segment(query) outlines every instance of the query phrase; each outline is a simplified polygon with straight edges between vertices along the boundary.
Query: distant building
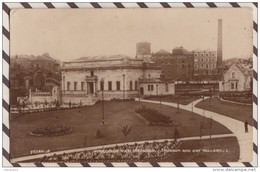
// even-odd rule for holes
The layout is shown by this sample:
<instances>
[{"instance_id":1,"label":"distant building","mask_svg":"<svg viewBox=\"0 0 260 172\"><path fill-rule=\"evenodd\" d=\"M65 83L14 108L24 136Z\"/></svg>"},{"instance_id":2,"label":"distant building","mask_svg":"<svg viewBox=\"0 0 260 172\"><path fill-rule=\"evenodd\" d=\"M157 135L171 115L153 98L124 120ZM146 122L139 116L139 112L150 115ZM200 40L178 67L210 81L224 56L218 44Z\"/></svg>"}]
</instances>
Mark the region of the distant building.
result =
<instances>
[{"instance_id":1,"label":"distant building","mask_svg":"<svg viewBox=\"0 0 260 172\"><path fill-rule=\"evenodd\" d=\"M177 47L172 50L172 54L162 49L157 52L153 54L151 58L153 62L155 62L158 66L162 66L162 73L161 78L164 80L179 80L183 81L192 80L194 71L194 60L193 53L188 51L181 46L182 47Z\"/></svg>"},{"instance_id":2,"label":"distant building","mask_svg":"<svg viewBox=\"0 0 260 172\"><path fill-rule=\"evenodd\" d=\"M157 64L158 66L162 66L162 76L160 76L164 79L169 80L175 79L175 75L174 77L175 72L174 63L175 61L172 54L169 52L163 49L162 49L157 52L153 54L152 55L151 60Z\"/></svg>"},{"instance_id":3,"label":"distant building","mask_svg":"<svg viewBox=\"0 0 260 172\"><path fill-rule=\"evenodd\" d=\"M194 71L194 58L193 53L188 51L181 46L182 47L177 47L172 50L172 54L174 59L173 65L174 63L174 73L173 75L175 80L177 80L188 81L193 79Z\"/></svg>"},{"instance_id":4,"label":"distant building","mask_svg":"<svg viewBox=\"0 0 260 172\"><path fill-rule=\"evenodd\" d=\"M216 70L217 60L216 53L217 52L209 49L205 50L201 50L197 49L193 51L194 55L194 74L202 74L206 75L215 74Z\"/></svg>"},{"instance_id":5,"label":"distant building","mask_svg":"<svg viewBox=\"0 0 260 172\"><path fill-rule=\"evenodd\" d=\"M54 86L60 86L61 77L60 70L60 62L50 57L48 53L38 56L18 55L11 57L10 62L10 87L11 91L10 98L10 104L17 104L17 97L22 97L28 95L29 88L33 91L39 90L44 91L50 92Z\"/></svg>"},{"instance_id":6,"label":"distant building","mask_svg":"<svg viewBox=\"0 0 260 172\"><path fill-rule=\"evenodd\" d=\"M27 73L30 71L41 68L42 69L55 72L56 70L57 72L60 68L60 61L52 58L48 53L44 53L43 55L36 56L30 55L32 56L24 55L17 55L13 57L11 57L10 64L11 71L16 70L23 70L23 72Z\"/></svg>"},{"instance_id":7,"label":"distant building","mask_svg":"<svg viewBox=\"0 0 260 172\"><path fill-rule=\"evenodd\" d=\"M159 79L144 79L140 81L140 95L143 96L152 96L169 95L174 95L175 93L175 82L173 81L166 82Z\"/></svg>"},{"instance_id":8,"label":"distant building","mask_svg":"<svg viewBox=\"0 0 260 172\"><path fill-rule=\"evenodd\" d=\"M63 62L62 69L62 102L70 102L77 103L82 102L83 104L91 99L92 100L98 100L102 98L102 88L103 90L105 100L118 99L126 99L140 97L139 93L140 83L144 80L150 80L159 79L161 74L161 68L157 66L152 63L147 63L141 59L136 59L123 55L113 55L109 56L93 56L83 57L79 59L69 62Z\"/></svg>"},{"instance_id":9,"label":"distant building","mask_svg":"<svg viewBox=\"0 0 260 172\"><path fill-rule=\"evenodd\" d=\"M240 64L233 64L233 65L229 67L229 69L225 72L223 76L223 80L219 82L219 91L223 92L236 91L251 91L252 89L252 69L249 68L244 65Z\"/></svg>"},{"instance_id":10,"label":"distant building","mask_svg":"<svg viewBox=\"0 0 260 172\"><path fill-rule=\"evenodd\" d=\"M141 59L145 60L146 59L150 59L151 55L151 44L148 42L140 42L136 44L136 59Z\"/></svg>"}]
</instances>

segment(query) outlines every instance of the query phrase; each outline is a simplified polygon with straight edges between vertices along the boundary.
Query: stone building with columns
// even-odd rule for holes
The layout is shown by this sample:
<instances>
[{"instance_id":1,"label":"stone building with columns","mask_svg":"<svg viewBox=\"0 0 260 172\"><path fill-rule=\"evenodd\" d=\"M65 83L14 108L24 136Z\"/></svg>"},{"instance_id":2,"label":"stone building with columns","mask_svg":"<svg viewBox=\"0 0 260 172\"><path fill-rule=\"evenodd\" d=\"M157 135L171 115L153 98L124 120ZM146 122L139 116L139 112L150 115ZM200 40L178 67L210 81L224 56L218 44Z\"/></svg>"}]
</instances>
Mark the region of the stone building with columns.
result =
<instances>
[{"instance_id":1,"label":"stone building with columns","mask_svg":"<svg viewBox=\"0 0 260 172\"><path fill-rule=\"evenodd\" d=\"M137 59L123 55L113 55L109 56L89 56L80 58L73 61L67 62L63 62L61 69L62 71L62 101L66 103L70 101L73 103L80 103L89 102L90 100L95 101L102 99L102 88L103 90L103 95L105 100L118 99L126 99L135 98L139 96L139 83L143 80L148 79L159 79L161 74L161 67L152 63L145 62L143 59Z\"/></svg>"}]
</instances>

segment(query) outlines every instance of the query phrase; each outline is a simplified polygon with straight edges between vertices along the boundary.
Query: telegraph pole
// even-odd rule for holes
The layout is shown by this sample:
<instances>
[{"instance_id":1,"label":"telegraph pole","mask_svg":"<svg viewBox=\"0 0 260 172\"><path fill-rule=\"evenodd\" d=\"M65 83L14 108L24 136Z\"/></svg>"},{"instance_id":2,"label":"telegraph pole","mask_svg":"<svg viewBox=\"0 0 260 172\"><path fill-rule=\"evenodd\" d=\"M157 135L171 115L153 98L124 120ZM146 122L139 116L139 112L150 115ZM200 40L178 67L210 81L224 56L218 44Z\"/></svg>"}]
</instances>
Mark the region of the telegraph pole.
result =
<instances>
[{"instance_id":1,"label":"telegraph pole","mask_svg":"<svg viewBox=\"0 0 260 172\"><path fill-rule=\"evenodd\" d=\"M104 125L104 80L102 77L101 82L102 86L101 84L102 93L102 125Z\"/></svg>"}]
</instances>

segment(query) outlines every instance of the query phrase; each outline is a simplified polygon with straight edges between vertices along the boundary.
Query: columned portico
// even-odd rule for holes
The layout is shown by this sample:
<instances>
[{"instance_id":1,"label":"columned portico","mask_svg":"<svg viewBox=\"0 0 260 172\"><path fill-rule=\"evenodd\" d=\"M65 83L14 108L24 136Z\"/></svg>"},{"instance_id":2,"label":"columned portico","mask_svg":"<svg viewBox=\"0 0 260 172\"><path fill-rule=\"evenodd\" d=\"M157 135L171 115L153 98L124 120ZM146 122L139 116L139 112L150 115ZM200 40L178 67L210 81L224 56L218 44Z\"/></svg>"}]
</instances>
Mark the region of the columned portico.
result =
<instances>
[{"instance_id":1,"label":"columned portico","mask_svg":"<svg viewBox=\"0 0 260 172\"><path fill-rule=\"evenodd\" d=\"M97 79L98 81L97 76L86 76L87 89L87 93L89 94L93 94L97 95Z\"/></svg>"}]
</instances>

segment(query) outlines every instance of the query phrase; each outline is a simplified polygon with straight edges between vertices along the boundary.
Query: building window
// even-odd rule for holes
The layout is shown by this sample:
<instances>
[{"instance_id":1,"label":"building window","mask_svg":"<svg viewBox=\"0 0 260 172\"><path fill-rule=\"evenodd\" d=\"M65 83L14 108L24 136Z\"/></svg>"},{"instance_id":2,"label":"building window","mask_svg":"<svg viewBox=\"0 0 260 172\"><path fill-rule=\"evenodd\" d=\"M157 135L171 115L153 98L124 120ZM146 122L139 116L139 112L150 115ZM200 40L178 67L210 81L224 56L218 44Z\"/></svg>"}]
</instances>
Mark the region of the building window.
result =
<instances>
[{"instance_id":1,"label":"building window","mask_svg":"<svg viewBox=\"0 0 260 172\"><path fill-rule=\"evenodd\" d=\"M200 56L204 56L203 52L202 54L201 52Z\"/></svg>"},{"instance_id":2,"label":"building window","mask_svg":"<svg viewBox=\"0 0 260 172\"><path fill-rule=\"evenodd\" d=\"M108 90L111 91L112 89L112 81L108 81Z\"/></svg>"},{"instance_id":3,"label":"building window","mask_svg":"<svg viewBox=\"0 0 260 172\"><path fill-rule=\"evenodd\" d=\"M67 82L67 90L70 90L70 82Z\"/></svg>"},{"instance_id":4,"label":"building window","mask_svg":"<svg viewBox=\"0 0 260 172\"><path fill-rule=\"evenodd\" d=\"M139 89L138 88L137 81L135 81L135 90Z\"/></svg>"},{"instance_id":5,"label":"building window","mask_svg":"<svg viewBox=\"0 0 260 172\"><path fill-rule=\"evenodd\" d=\"M154 85L151 85L151 91L155 90L154 89Z\"/></svg>"},{"instance_id":6,"label":"building window","mask_svg":"<svg viewBox=\"0 0 260 172\"><path fill-rule=\"evenodd\" d=\"M149 84L148 87L148 91L152 90L151 89Z\"/></svg>"},{"instance_id":7,"label":"building window","mask_svg":"<svg viewBox=\"0 0 260 172\"><path fill-rule=\"evenodd\" d=\"M237 90L238 86L237 81L235 84L235 87Z\"/></svg>"},{"instance_id":8,"label":"building window","mask_svg":"<svg viewBox=\"0 0 260 172\"><path fill-rule=\"evenodd\" d=\"M232 81L231 85L231 89L234 89L234 83Z\"/></svg>"},{"instance_id":9,"label":"building window","mask_svg":"<svg viewBox=\"0 0 260 172\"><path fill-rule=\"evenodd\" d=\"M77 90L77 82L74 82L74 90Z\"/></svg>"},{"instance_id":10,"label":"building window","mask_svg":"<svg viewBox=\"0 0 260 172\"><path fill-rule=\"evenodd\" d=\"M118 81L117 80L116 85L117 90L120 90L120 81Z\"/></svg>"},{"instance_id":11,"label":"building window","mask_svg":"<svg viewBox=\"0 0 260 172\"><path fill-rule=\"evenodd\" d=\"M232 72L232 78L235 78L235 72Z\"/></svg>"},{"instance_id":12,"label":"building window","mask_svg":"<svg viewBox=\"0 0 260 172\"><path fill-rule=\"evenodd\" d=\"M134 82L130 81L130 91L132 91L132 87L133 83Z\"/></svg>"},{"instance_id":13,"label":"building window","mask_svg":"<svg viewBox=\"0 0 260 172\"><path fill-rule=\"evenodd\" d=\"M94 71L91 71L91 77L95 76L94 75Z\"/></svg>"},{"instance_id":14,"label":"building window","mask_svg":"<svg viewBox=\"0 0 260 172\"><path fill-rule=\"evenodd\" d=\"M100 90L104 90L104 82L100 81Z\"/></svg>"},{"instance_id":15,"label":"building window","mask_svg":"<svg viewBox=\"0 0 260 172\"><path fill-rule=\"evenodd\" d=\"M215 56L214 52L212 55L213 56Z\"/></svg>"},{"instance_id":16,"label":"building window","mask_svg":"<svg viewBox=\"0 0 260 172\"><path fill-rule=\"evenodd\" d=\"M84 90L84 82L81 82L81 90Z\"/></svg>"},{"instance_id":17,"label":"building window","mask_svg":"<svg viewBox=\"0 0 260 172\"><path fill-rule=\"evenodd\" d=\"M206 56L208 56L208 53L206 53Z\"/></svg>"},{"instance_id":18,"label":"building window","mask_svg":"<svg viewBox=\"0 0 260 172\"><path fill-rule=\"evenodd\" d=\"M167 82L165 86L165 91L168 92L169 91L168 84Z\"/></svg>"},{"instance_id":19,"label":"building window","mask_svg":"<svg viewBox=\"0 0 260 172\"><path fill-rule=\"evenodd\" d=\"M197 55L199 54L195 53L195 57L199 56Z\"/></svg>"}]
</instances>

